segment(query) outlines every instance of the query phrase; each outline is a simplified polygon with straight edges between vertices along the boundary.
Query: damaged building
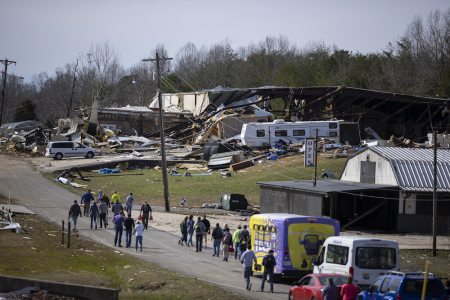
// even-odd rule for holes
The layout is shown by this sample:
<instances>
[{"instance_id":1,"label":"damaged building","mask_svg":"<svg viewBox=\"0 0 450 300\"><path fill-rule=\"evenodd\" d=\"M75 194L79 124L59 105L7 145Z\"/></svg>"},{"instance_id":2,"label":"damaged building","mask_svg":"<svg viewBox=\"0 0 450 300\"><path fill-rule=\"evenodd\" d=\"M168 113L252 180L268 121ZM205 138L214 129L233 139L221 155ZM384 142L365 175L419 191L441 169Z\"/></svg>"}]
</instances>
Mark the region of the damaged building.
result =
<instances>
[{"instance_id":1,"label":"damaged building","mask_svg":"<svg viewBox=\"0 0 450 300\"><path fill-rule=\"evenodd\" d=\"M340 86L330 86L326 87L267 87L235 89L218 87L214 89L192 93L163 94L163 104L166 111L173 109L186 110L191 112L195 118L216 112L224 107L235 109L252 105L257 106L264 111L283 114L286 121L301 121L330 120L335 119L359 123L361 130L361 139L370 138L364 129L369 128L374 132L379 133L381 139L387 139L391 136L405 136L416 139L425 137L429 133L436 129L449 132L450 126L449 114L450 110L450 99L443 99L399 94ZM285 107L281 110L274 110L271 104L274 99L281 99ZM156 97L149 107L158 107Z\"/></svg>"},{"instance_id":2,"label":"damaged building","mask_svg":"<svg viewBox=\"0 0 450 300\"><path fill-rule=\"evenodd\" d=\"M98 108L98 124L104 128L114 131L119 129L123 134L130 135L145 135L159 130L159 111L156 109L152 109L148 107L133 106L122 107L102 108ZM164 124L165 128L169 128L179 124L190 123L188 118L192 118L192 114L188 112L172 112L164 112Z\"/></svg>"}]
</instances>

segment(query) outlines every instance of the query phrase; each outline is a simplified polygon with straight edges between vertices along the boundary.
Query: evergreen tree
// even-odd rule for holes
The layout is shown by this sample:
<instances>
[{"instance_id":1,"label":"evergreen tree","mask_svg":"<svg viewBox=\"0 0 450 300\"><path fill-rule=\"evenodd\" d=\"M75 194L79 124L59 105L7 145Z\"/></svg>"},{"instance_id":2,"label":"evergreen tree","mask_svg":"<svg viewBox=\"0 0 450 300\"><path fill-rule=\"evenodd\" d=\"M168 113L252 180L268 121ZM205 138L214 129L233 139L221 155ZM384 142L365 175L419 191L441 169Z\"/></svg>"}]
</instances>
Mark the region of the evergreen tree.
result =
<instances>
[{"instance_id":1,"label":"evergreen tree","mask_svg":"<svg viewBox=\"0 0 450 300\"><path fill-rule=\"evenodd\" d=\"M20 105L16 108L14 116L14 122L18 122L30 120L37 120L36 111L35 113L36 106L33 101L29 99L24 99L26 100L21 101Z\"/></svg>"}]
</instances>

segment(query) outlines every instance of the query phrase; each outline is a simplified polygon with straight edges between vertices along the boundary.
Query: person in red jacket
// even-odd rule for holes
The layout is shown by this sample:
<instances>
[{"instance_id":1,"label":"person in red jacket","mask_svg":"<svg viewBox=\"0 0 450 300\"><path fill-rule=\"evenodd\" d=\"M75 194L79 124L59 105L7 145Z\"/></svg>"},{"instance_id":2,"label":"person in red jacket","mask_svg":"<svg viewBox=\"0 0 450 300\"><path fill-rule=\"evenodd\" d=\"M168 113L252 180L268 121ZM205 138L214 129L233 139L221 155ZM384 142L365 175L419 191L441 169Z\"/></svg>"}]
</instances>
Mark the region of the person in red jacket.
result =
<instances>
[{"instance_id":1,"label":"person in red jacket","mask_svg":"<svg viewBox=\"0 0 450 300\"><path fill-rule=\"evenodd\" d=\"M348 277L345 284L342 286L341 293L342 297L343 295L343 300L355 300L358 294L358 290L356 286L354 285L353 284L353 278L350 276L348 276Z\"/></svg>"}]
</instances>

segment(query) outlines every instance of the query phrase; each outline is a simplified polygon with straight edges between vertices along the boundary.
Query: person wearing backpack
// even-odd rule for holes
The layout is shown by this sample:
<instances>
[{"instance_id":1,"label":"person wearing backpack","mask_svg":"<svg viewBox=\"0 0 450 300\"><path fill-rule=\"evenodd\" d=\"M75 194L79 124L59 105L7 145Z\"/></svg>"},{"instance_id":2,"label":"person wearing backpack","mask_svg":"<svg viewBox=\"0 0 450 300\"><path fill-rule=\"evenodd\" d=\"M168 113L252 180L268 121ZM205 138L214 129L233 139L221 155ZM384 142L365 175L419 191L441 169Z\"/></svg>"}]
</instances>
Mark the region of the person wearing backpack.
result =
<instances>
[{"instance_id":1,"label":"person wearing backpack","mask_svg":"<svg viewBox=\"0 0 450 300\"><path fill-rule=\"evenodd\" d=\"M194 229L196 236L196 252L202 251L202 244L203 234L206 230L205 224L202 221L201 217L198 217L198 221L194 224Z\"/></svg>"},{"instance_id":2,"label":"person wearing backpack","mask_svg":"<svg viewBox=\"0 0 450 300\"><path fill-rule=\"evenodd\" d=\"M262 279L262 283L261 285L260 292L263 292L264 288L264 284L267 277L267 275L269 275L270 289L269 293L273 293L274 270L274 268L276 265L276 261L274 255L274 250L270 249L267 254L263 259L262 264L264 267L264 271Z\"/></svg>"},{"instance_id":3,"label":"person wearing backpack","mask_svg":"<svg viewBox=\"0 0 450 300\"><path fill-rule=\"evenodd\" d=\"M148 221L150 216L151 218L152 214L152 210L149 204L145 201L141 208L140 212L140 216L142 213L142 222L144 226L145 229L148 229Z\"/></svg>"},{"instance_id":4,"label":"person wearing backpack","mask_svg":"<svg viewBox=\"0 0 450 300\"><path fill-rule=\"evenodd\" d=\"M222 239L223 245L223 253L224 257L223 261L228 261L229 251L230 247L234 244L233 243L232 237L227 226L225 229L224 227L224 235Z\"/></svg>"},{"instance_id":5,"label":"person wearing backpack","mask_svg":"<svg viewBox=\"0 0 450 300\"><path fill-rule=\"evenodd\" d=\"M240 231L238 235L239 239L239 252L240 250L239 256L241 260L241 258L243 253L247 250L247 246L249 238L249 232L247 229L247 225L244 225L242 230Z\"/></svg>"}]
</instances>

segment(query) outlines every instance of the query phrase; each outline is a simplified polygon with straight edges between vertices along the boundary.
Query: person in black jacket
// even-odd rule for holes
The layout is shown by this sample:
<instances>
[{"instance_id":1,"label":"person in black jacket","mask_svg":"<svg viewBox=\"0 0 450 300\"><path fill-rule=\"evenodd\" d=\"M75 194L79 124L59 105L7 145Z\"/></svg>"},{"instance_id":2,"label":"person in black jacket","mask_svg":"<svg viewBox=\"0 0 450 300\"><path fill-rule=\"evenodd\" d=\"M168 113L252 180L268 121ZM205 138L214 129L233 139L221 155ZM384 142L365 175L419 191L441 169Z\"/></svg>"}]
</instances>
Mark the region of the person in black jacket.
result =
<instances>
[{"instance_id":1,"label":"person in black jacket","mask_svg":"<svg viewBox=\"0 0 450 300\"><path fill-rule=\"evenodd\" d=\"M206 215L204 213L203 218L204 219L200 221L204 223L206 229L203 233L205 241L204 249L205 248L206 250L207 246L207 238L208 234L211 234L210 229L210 224L209 220L206 219Z\"/></svg>"},{"instance_id":2,"label":"person in black jacket","mask_svg":"<svg viewBox=\"0 0 450 300\"><path fill-rule=\"evenodd\" d=\"M78 215L81 219L82 216L81 209L79 205L77 204L77 200L74 200L74 204L71 207L69 211L69 217L72 217L73 227L73 231L77 231L76 226Z\"/></svg>"},{"instance_id":3,"label":"person in black jacket","mask_svg":"<svg viewBox=\"0 0 450 300\"><path fill-rule=\"evenodd\" d=\"M124 221L126 239L126 248L130 247L131 243L132 233L135 226L134 221L134 220L131 216L131 214L128 214L128 218Z\"/></svg>"},{"instance_id":4,"label":"person in black jacket","mask_svg":"<svg viewBox=\"0 0 450 300\"><path fill-rule=\"evenodd\" d=\"M267 254L263 259L262 264L264 267L264 271L261 285L260 292L263 292L265 280L269 277L270 289L269 293L273 293L274 270L274 269L276 265L276 260L274 256L274 250L270 249Z\"/></svg>"},{"instance_id":5,"label":"person in black jacket","mask_svg":"<svg viewBox=\"0 0 450 300\"><path fill-rule=\"evenodd\" d=\"M215 256L219 257L220 255L220 251L221 239L223 238L223 234L222 227L221 229L218 222L216 225L216 226L213 231L212 234L211 240L213 241L213 256Z\"/></svg>"},{"instance_id":6,"label":"person in black jacket","mask_svg":"<svg viewBox=\"0 0 450 300\"><path fill-rule=\"evenodd\" d=\"M239 249L240 253L239 255L241 258L241 256L246 250L249 243L249 241L250 237L249 232L247 229L247 225L244 225L242 230L238 232L240 233L238 234L239 240Z\"/></svg>"},{"instance_id":7,"label":"person in black jacket","mask_svg":"<svg viewBox=\"0 0 450 300\"><path fill-rule=\"evenodd\" d=\"M145 201L141 208L140 213L141 218L142 216L142 221L145 229L148 229L148 225L149 215L151 218L152 214L152 210L149 204Z\"/></svg>"}]
</instances>

